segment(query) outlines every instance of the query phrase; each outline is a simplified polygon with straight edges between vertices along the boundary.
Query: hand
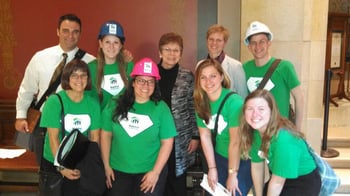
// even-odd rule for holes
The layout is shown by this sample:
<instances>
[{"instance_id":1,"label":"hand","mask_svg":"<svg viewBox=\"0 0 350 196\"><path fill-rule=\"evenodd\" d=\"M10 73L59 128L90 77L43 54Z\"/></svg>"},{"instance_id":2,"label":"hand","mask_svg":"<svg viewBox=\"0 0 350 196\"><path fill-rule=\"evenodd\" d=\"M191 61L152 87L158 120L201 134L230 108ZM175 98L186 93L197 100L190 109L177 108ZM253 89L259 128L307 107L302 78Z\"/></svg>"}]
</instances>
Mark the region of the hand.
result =
<instances>
[{"instance_id":1,"label":"hand","mask_svg":"<svg viewBox=\"0 0 350 196\"><path fill-rule=\"evenodd\" d=\"M199 140L192 139L189 144L187 150L189 154L190 154L196 151L199 145Z\"/></svg>"},{"instance_id":2,"label":"hand","mask_svg":"<svg viewBox=\"0 0 350 196\"><path fill-rule=\"evenodd\" d=\"M234 174L229 174L226 182L226 187L230 193L234 196L236 195L236 191L240 194L238 195L242 195L242 194L239 188L238 184L237 173L232 173Z\"/></svg>"},{"instance_id":3,"label":"hand","mask_svg":"<svg viewBox=\"0 0 350 196\"><path fill-rule=\"evenodd\" d=\"M65 177L70 180L76 180L80 178L80 170L76 169L68 169L66 168L60 171L60 173L61 173L63 177Z\"/></svg>"},{"instance_id":4,"label":"hand","mask_svg":"<svg viewBox=\"0 0 350 196\"><path fill-rule=\"evenodd\" d=\"M15 129L20 132L29 132L28 125L28 123L26 119L16 119L15 124Z\"/></svg>"},{"instance_id":5,"label":"hand","mask_svg":"<svg viewBox=\"0 0 350 196\"><path fill-rule=\"evenodd\" d=\"M159 174L155 172L152 170L145 174L141 181L141 185L140 187L142 192L146 193L150 191L152 194L154 190L156 185L159 178Z\"/></svg>"},{"instance_id":6,"label":"hand","mask_svg":"<svg viewBox=\"0 0 350 196\"><path fill-rule=\"evenodd\" d=\"M109 166L110 167L105 167L106 183L107 188L112 188L112 183L115 179L114 173L112 168Z\"/></svg>"},{"instance_id":7,"label":"hand","mask_svg":"<svg viewBox=\"0 0 350 196\"><path fill-rule=\"evenodd\" d=\"M131 62L133 59L132 53L128 50L126 49L124 49L123 54L123 56L126 62Z\"/></svg>"},{"instance_id":8,"label":"hand","mask_svg":"<svg viewBox=\"0 0 350 196\"><path fill-rule=\"evenodd\" d=\"M215 191L215 188L218 181L218 177L217 168L211 168L210 170L209 168L208 175L208 183L210 188L214 191Z\"/></svg>"}]
</instances>

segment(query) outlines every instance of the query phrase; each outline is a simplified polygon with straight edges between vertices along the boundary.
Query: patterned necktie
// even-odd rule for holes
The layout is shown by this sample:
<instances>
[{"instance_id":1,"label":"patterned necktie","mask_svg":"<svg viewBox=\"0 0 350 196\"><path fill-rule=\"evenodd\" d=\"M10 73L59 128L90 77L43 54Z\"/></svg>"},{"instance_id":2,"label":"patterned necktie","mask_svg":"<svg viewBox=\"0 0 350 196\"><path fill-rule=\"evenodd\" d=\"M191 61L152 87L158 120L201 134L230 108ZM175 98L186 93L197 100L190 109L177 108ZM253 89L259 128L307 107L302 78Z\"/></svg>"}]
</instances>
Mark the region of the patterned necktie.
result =
<instances>
[{"instance_id":1,"label":"patterned necktie","mask_svg":"<svg viewBox=\"0 0 350 196\"><path fill-rule=\"evenodd\" d=\"M55 81L56 81L59 76L60 76L63 70L64 66L66 63L67 57L68 57L67 53L64 53L62 54L63 58L62 60L56 68L50 81L50 85Z\"/></svg>"}]
</instances>

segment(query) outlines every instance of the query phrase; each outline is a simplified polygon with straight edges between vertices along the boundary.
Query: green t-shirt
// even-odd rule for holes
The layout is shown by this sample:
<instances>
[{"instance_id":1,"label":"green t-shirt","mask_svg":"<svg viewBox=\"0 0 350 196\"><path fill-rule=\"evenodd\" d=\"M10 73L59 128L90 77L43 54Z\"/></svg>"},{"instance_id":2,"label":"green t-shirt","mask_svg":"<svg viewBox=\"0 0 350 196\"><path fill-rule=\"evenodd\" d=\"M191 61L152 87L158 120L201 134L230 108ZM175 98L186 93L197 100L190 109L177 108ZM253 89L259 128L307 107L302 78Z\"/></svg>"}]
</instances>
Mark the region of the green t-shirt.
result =
<instances>
[{"instance_id":1,"label":"green t-shirt","mask_svg":"<svg viewBox=\"0 0 350 196\"><path fill-rule=\"evenodd\" d=\"M288 131L284 129L280 129L277 136L273 136L271 140L270 147L268 153L267 159L269 168L272 173L283 178L294 179L300 176L308 174L313 171L316 167L315 162L309 152L306 144L302 138L298 138ZM252 162L260 162L264 160L259 156L259 153L262 140L260 135L258 131L254 130L253 137L253 143L251 149L249 153Z\"/></svg>"},{"instance_id":2,"label":"green t-shirt","mask_svg":"<svg viewBox=\"0 0 350 196\"><path fill-rule=\"evenodd\" d=\"M243 99L237 94L232 94L226 101L221 111L219 118L218 125L218 129L216 137L216 142L215 151L222 156L228 158L229 133L229 128L238 127L239 125L239 121L243 104ZM204 127L209 129L213 132L215 121L219 107L224 97L231 91L223 88L220 97L215 101L210 103L211 113L212 115L209 124L205 124L204 120L199 117L197 112L196 115L196 119L198 127Z\"/></svg>"},{"instance_id":3,"label":"green t-shirt","mask_svg":"<svg viewBox=\"0 0 350 196\"><path fill-rule=\"evenodd\" d=\"M141 104L135 102L132 109L128 112L128 120L123 119L119 124L111 120L116 106L116 102L110 102L104 110L102 114L103 120L102 127L103 131L112 132L113 137L112 138L110 156L110 164L113 169L127 173L144 173L152 170L157 159L161 144L161 140L171 138L177 135L174 121L170 110L165 102L161 101L157 104L152 101L148 101L148 102Z\"/></svg>"},{"instance_id":4,"label":"green t-shirt","mask_svg":"<svg viewBox=\"0 0 350 196\"><path fill-rule=\"evenodd\" d=\"M78 103L74 102L70 99L66 93L67 92L63 90L58 93L61 96L64 107L64 113L65 135L67 135L74 129L78 129L83 135L88 136L88 132L91 130L97 130L101 128L100 121L100 113L101 115L100 106L98 101L88 96L84 96L82 100ZM60 141L62 140L61 135L61 126L61 104L57 95L51 95L46 101L42 112L40 124L41 127L56 128L60 128L59 137ZM54 156L51 150L49 141L48 134L46 134L44 144L44 158L52 163L54 160Z\"/></svg>"},{"instance_id":5,"label":"green t-shirt","mask_svg":"<svg viewBox=\"0 0 350 196\"><path fill-rule=\"evenodd\" d=\"M124 91L126 87L125 86L120 74L120 71L117 63L113 63L115 64L106 64L104 67L104 75L103 77L101 86L102 90L103 99L101 103L101 108L103 109L105 107L112 97L117 95ZM97 75L97 60L94 60L88 64L89 70L91 75L92 85L92 89L91 91L87 91L87 94L99 100L99 98L96 85ZM134 66L133 62L128 62L127 64L126 75L128 80L131 81L130 74L131 73Z\"/></svg>"},{"instance_id":6,"label":"green t-shirt","mask_svg":"<svg viewBox=\"0 0 350 196\"><path fill-rule=\"evenodd\" d=\"M298 78L293 65L290 61L282 60L279 64L266 84L264 89L269 90L275 98L277 105L282 116L288 118L289 116L290 91L294 88L300 85L300 82ZM263 78L275 59L276 58L271 58L266 64L260 67L256 66L254 60L247 61L243 66L246 76L247 84L249 92L256 90Z\"/></svg>"}]
</instances>

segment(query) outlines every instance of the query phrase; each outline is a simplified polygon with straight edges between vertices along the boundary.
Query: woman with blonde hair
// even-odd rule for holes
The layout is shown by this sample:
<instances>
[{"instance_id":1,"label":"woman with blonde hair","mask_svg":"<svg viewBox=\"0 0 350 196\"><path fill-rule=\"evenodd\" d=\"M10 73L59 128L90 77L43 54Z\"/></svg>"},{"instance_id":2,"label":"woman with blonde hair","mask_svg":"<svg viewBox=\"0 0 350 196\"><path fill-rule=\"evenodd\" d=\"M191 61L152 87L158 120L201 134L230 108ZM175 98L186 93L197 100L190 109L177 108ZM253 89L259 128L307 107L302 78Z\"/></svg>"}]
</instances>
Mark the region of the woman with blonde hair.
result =
<instances>
[{"instance_id":1,"label":"woman with blonde hair","mask_svg":"<svg viewBox=\"0 0 350 196\"><path fill-rule=\"evenodd\" d=\"M229 96L225 102L220 113L218 113L219 107L227 95L231 93L229 89L231 83L219 62L213 59L206 59L199 64L195 72L195 83L194 98L197 122L199 130L202 149L205 156L208 172L205 167L205 173L208 173L208 182L210 187L214 190L217 182L225 186L230 192L236 194L247 195L252 183L250 172L250 160L240 160L241 152L239 148L240 141L239 130L239 119L243 103L242 97L235 93ZM214 131L216 118L218 121L217 131ZM212 135L216 136L212 141Z\"/></svg>"}]
</instances>

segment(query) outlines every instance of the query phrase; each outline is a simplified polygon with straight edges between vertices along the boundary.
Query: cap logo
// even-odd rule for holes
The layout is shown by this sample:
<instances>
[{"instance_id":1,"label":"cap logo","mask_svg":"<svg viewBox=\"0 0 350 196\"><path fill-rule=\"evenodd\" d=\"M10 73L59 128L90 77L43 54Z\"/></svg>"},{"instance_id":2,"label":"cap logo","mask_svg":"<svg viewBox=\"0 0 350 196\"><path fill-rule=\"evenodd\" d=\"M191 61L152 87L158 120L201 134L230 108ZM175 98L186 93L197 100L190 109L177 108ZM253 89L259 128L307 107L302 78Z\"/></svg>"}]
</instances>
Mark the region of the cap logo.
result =
<instances>
[{"instance_id":1,"label":"cap logo","mask_svg":"<svg viewBox=\"0 0 350 196\"><path fill-rule=\"evenodd\" d=\"M144 73L152 73L152 62L144 62Z\"/></svg>"},{"instance_id":2,"label":"cap logo","mask_svg":"<svg viewBox=\"0 0 350 196\"><path fill-rule=\"evenodd\" d=\"M258 30L258 25L255 23L253 23L251 27L252 31L254 31Z\"/></svg>"},{"instance_id":3,"label":"cap logo","mask_svg":"<svg viewBox=\"0 0 350 196\"><path fill-rule=\"evenodd\" d=\"M117 33L117 25L115 24L108 24L108 32L111 34L116 35Z\"/></svg>"}]
</instances>

